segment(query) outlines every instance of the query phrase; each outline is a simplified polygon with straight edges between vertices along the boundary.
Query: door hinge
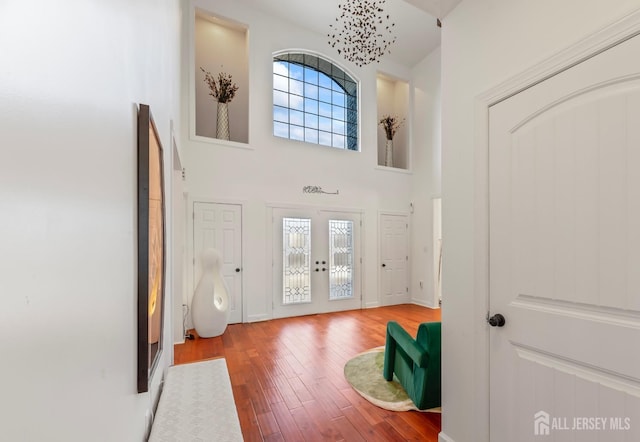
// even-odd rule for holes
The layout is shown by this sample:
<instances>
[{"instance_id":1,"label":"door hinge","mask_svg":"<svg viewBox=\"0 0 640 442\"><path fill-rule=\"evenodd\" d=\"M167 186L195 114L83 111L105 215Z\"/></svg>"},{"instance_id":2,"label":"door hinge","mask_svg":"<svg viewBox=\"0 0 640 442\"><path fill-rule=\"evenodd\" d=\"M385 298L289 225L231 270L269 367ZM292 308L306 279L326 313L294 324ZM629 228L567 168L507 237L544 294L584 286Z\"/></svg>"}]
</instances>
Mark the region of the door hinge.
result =
<instances>
[{"instance_id":1,"label":"door hinge","mask_svg":"<svg viewBox=\"0 0 640 442\"><path fill-rule=\"evenodd\" d=\"M407 254L406 259L408 262L408 256Z\"/></svg>"},{"instance_id":2,"label":"door hinge","mask_svg":"<svg viewBox=\"0 0 640 442\"><path fill-rule=\"evenodd\" d=\"M362 265L362 257L361 258L360 256L359 261Z\"/></svg>"},{"instance_id":3,"label":"door hinge","mask_svg":"<svg viewBox=\"0 0 640 442\"><path fill-rule=\"evenodd\" d=\"M408 294L409 289L407 286L406 291Z\"/></svg>"},{"instance_id":4,"label":"door hinge","mask_svg":"<svg viewBox=\"0 0 640 442\"><path fill-rule=\"evenodd\" d=\"M360 220L359 223L360 226L362 226L362 220Z\"/></svg>"}]
</instances>

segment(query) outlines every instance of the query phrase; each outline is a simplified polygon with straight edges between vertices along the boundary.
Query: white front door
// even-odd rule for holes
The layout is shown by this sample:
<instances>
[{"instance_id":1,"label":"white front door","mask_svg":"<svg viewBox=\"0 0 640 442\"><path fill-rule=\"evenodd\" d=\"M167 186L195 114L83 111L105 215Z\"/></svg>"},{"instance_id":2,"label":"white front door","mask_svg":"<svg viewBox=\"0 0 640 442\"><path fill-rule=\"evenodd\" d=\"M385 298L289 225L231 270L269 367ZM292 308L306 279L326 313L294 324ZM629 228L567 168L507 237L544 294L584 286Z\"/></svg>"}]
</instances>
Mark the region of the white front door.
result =
<instances>
[{"instance_id":1,"label":"white front door","mask_svg":"<svg viewBox=\"0 0 640 442\"><path fill-rule=\"evenodd\" d=\"M360 213L338 212L314 209L289 209L273 208L273 316L277 318L355 309L361 308L360 271Z\"/></svg>"},{"instance_id":2,"label":"white front door","mask_svg":"<svg viewBox=\"0 0 640 442\"><path fill-rule=\"evenodd\" d=\"M595 441L640 441L640 40L637 36L583 62L490 108L489 148L490 236L490 315L503 314L506 325L490 328L490 441L497 442L550 440Z\"/></svg>"},{"instance_id":3,"label":"white front door","mask_svg":"<svg viewBox=\"0 0 640 442\"><path fill-rule=\"evenodd\" d=\"M201 274L201 256L203 251L208 248L215 248L222 255L222 274L230 293L230 316L229 323L242 323L242 245L241 241L242 233L242 206L235 204L226 204L203 202L194 202L194 252L193 261L194 267L193 278L193 288L197 287Z\"/></svg>"},{"instance_id":4,"label":"white front door","mask_svg":"<svg viewBox=\"0 0 640 442\"><path fill-rule=\"evenodd\" d=\"M386 306L407 303L411 300L408 288L408 216L404 215L381 214L380 219L380 261L379 266L380 270L381 304Z\"/></svg>"}]
</instances>

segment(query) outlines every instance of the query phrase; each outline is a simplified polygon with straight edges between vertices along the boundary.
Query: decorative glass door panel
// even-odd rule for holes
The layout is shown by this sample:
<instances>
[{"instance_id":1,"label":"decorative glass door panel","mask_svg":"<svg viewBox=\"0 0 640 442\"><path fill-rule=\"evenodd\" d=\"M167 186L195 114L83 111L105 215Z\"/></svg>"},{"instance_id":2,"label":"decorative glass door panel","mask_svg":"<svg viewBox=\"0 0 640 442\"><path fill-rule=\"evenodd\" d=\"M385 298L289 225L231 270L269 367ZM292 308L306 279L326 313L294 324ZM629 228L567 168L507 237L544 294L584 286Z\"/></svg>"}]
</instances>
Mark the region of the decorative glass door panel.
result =
<instances>
[{"instance_id":1,"label":"decorative glass door panel","mask_svg":"<svg viewBox=\"0 0 640 442\"><path fill-rule=\"evenodd\" d=\"M356 309L361 307L360 281L360 213L334 212L311 209L291 209L273 208L273 236L272 245L273 267L273 303L274 317L296 316L334 311Z\"/></svg>"},{"instance_id":2,"label":"decorative glass door panel","mask_svg":"<svg viewBox=\"0 0 640 442\"><path fill-rule=\"evenodd\" d=\"M283 236L283 243L282 247L283 255L283 297L282 301L283 305L303 303L311 302L311 278L310 280L311 266L310 254L311 246L311 220L298 218L283 218L282 222Z\"/></svg>"},{"instance_id":3,"label":"decorative glass door panel","mask_svg":"<svg viewBox=\"0 0 640 442\"><path fill-rule=\"evenodd\" d=\"M328 221L329 233L329 300L353 298L353 275L354 260L353 221L349 220L334 220L332 219Z\"/></svg>"}]
</instances>

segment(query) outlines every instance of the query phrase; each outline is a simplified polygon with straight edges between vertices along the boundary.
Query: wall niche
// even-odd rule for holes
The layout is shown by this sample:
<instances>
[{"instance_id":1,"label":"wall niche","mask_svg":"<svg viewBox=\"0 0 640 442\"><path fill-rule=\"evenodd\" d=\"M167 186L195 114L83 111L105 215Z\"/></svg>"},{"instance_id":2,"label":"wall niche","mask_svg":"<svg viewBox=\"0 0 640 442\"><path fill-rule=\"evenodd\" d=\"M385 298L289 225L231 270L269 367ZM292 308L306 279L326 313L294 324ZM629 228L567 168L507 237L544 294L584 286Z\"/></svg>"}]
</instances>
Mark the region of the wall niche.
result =
<instances>
[{"instance_id":1,"label":"wall niche","mask_svg":"<svg viewBox=\"0 0 640 442\"><path fill-rule=\"evenodd\" d=\"M378 123L378 134L377 138L378 158L377 165L382 166L391 167L399 169L409 169L409 135L408 124L410 119L409 112L409 82L378 72L376 77L377 81L377 122L387 116L395 117L397 121L402 121L393 138L393 150L390 162L387 152L387 137L384 127Z\"/></svg>"},{"instance_id":2,"label":"wall niche","mask_svg":"<svg viewBox=\"0 0 640 442\"><path fill-rule=\"evenodd\" d=\"M220 73L231 76L232 80L238 87L234 97L228 104L229 142L249 143L249 77L248 54L248 27L233 21L213 15L197 9L195 15L194 38L194 66L193 70L195 90L195 121L194 134L196 138L202 137L223 142L228 142L217 139L218 113L218 100L210 95L210 89L205 79L205 73L202 69L211 73L212 77L217 81Z\"/></svg>"}]
</instances>

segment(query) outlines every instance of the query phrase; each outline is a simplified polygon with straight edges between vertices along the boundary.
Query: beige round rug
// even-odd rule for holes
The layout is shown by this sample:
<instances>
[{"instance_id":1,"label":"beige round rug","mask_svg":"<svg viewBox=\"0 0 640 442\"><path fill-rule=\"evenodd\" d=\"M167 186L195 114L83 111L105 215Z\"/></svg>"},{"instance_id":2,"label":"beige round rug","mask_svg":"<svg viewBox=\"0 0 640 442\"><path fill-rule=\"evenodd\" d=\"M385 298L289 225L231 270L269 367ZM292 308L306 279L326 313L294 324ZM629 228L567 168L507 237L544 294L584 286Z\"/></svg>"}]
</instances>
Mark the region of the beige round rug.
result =
<instances>
[{"instance_id":1,"label":"beige round rug","mask_svg":"<svg viewBox=\"0 0 640 442\"><path fill-rule=\"evenodd\" d=\"M354 357L345 364L344 373L345 377L349 383L360 395L373 404L384 409L395 411L405 411L414 410L419 411L440 412L440 407L428 410L419 410L396 379L390 382L386 381L383 376L384 351L384 347L379 347L366 351Z\"/></svg>"}]
</instances>

